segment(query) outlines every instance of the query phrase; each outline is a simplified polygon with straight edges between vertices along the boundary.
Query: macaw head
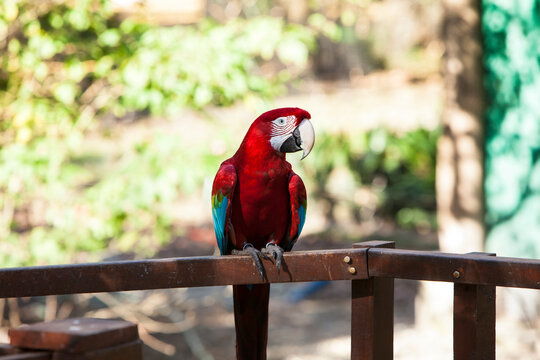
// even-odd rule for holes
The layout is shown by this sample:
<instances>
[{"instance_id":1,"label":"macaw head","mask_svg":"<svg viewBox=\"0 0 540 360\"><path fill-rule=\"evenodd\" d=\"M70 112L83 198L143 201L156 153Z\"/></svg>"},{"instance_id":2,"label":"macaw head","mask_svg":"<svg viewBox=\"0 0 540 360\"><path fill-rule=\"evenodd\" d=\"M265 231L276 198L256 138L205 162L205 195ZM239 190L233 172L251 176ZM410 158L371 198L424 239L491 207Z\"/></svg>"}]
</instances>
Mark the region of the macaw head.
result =
<instances>
[{"instance_id":1,"label":"macaw head","mask_svg":"<svg viewBox=\"0 0 540 360\"><path fill-rule=\"evenodd\" d=\"M260 139L265 139L272 148L280 153L289 153L303 150L302 160L310 153L315 141L315 136L313 127L310 121L311 115L306 111L299 108L278 108L264 113L257 118L252 125L248 133Z\"/></svg>"}]
</instances>

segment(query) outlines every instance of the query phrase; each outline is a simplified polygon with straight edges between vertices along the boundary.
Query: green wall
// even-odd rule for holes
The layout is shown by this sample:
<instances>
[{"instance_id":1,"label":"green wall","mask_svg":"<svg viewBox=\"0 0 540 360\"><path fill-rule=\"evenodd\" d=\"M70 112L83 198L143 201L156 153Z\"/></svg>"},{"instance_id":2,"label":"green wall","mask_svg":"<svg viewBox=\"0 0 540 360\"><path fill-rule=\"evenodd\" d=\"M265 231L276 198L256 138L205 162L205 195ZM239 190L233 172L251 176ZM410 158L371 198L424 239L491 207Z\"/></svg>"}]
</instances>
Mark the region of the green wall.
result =
<instances>
[{"instance_id":1,"label":"green wall","mask_svg":"<svg viewBox=\"0 0 540 360\"><path fill-rule=\"evenodd\" d=\"M487 250L496 252L500 255L530 257L540 258L540 0L483 0L483 27L485 42L486 83L488 100L486 131L486 177L485 181L487 234Z\"/></svg>"}]
</instances>

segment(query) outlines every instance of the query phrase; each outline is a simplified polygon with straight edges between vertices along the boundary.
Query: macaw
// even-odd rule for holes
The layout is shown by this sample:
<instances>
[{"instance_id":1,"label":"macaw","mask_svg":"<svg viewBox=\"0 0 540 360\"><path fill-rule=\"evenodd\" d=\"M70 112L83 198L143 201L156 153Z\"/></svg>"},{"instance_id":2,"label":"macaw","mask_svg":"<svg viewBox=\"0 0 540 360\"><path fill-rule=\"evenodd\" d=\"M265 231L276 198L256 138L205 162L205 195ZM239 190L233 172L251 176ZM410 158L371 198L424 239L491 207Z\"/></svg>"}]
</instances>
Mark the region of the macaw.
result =
<instances>
[{"instance_id":1,"label":"macaw","mask_svg":"<svg viewBox=\"0 0 540 360\"><path fill-rule=\"evenodd\" d=\"M305 187L300 177L292 171L290 163L286 161L285 153L303 151L302 160L309 154L314 144L315 136L309 113L299 108L279 108L263 113L252 123L236 153L222 163L213 182L212 193L212 212L216 239L221 254L250 254L260 275L264 278L261 258L268 259L268 255L273 257L279 272L284 251L290 251L299 237L305 221L307 204ZM252 285L233 285L233 291L237 360L266 359L266 352L268 325L269 284L254 284Z\"/></svg>"}]
</instances>

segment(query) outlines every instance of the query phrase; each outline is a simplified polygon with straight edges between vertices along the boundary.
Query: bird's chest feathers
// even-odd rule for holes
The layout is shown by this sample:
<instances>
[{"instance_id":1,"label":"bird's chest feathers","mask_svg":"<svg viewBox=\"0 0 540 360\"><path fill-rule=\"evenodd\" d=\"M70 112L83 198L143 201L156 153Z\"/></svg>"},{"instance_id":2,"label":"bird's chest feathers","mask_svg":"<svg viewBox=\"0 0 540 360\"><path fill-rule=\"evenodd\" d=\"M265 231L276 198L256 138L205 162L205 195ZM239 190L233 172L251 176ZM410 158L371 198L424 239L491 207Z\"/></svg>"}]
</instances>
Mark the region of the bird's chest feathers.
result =
<instances>
[{"instance_id":1,"label":"bird's chest feathers","mask_svg":"<svg viewBox=\"0 0 540 360\"><path fill-rule=\"evenodd\" d=\"M288 186L289 169L272 168L268 170L257 170L239 175L237 187L238 192L239 206L235 209L242 222L245 226L247 232L254 237L258 232L262 235L268 233L273 233L277 229L284 228L288 222L290 206Z\"/></svg>"},{"instance_id":2,"label":"bird's chest feathers","mask_svg":"<svg viewBox=\"0 0 540 360\"><path fill-rule=\"evenodd\" d=\"M259 208L262 210L277 205L285 200L288 200L288 173L274 169L269 170L261 171L255 171L252 173L240 178L239 183L241 192L240 197L243 205Z\"/></svg>"}]
</instances>

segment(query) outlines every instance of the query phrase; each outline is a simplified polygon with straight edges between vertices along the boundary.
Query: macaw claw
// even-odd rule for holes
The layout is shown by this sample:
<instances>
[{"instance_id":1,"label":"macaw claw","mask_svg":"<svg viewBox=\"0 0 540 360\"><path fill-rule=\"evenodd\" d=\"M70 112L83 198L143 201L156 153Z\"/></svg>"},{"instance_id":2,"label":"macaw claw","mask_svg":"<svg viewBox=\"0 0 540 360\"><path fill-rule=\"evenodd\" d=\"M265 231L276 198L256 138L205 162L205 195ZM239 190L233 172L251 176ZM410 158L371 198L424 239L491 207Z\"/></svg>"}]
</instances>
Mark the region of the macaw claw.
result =
<instances>
[{"instance_id":1,"label":"macaw claw","mask_svg":"<svg viewBox=\"0 0 540 360\"><path fill-rule=\"evenodd\" d=\"M233 249L230 254L237 255L250 255L263 281L264 279L264 268L262 265L261 258L266 259L264 260L269 260L268 256L264 253L257 249L250 243L246 243L243 247L243 250L239 250Z\"/></svg>"},{"instance_id":2,"label":"macaw claw","mask_svg":"<svg viewBox=\"0 0 540 360\"><path fill-rule=\"evenodd\" d=\"M271 254L275 260L277 265L278 273L279 274L282 262L284 250L279 246L272 243L268 243L264 249L262 251L263 254Z\"/></svg>"}]
</instances>

